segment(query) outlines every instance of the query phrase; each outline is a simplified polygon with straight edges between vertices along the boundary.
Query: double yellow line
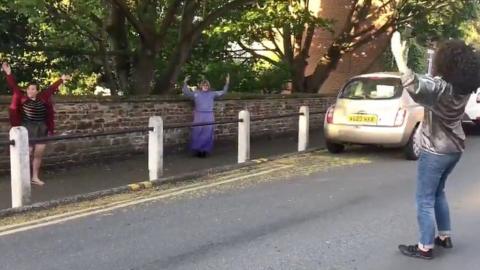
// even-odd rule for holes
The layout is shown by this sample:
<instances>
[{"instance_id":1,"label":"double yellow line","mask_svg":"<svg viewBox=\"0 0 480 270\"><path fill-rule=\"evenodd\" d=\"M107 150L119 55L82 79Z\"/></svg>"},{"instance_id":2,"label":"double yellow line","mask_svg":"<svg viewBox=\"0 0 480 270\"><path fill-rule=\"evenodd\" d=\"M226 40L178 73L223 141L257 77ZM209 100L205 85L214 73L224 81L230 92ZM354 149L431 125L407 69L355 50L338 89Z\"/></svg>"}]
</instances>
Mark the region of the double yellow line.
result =
<instances>
[{"instance_id":1,"label":"double yellow line","mask_svg":"<svg viewBox=\"0 0 480 270\"><path fill-rule=\"evenodd\" d=\"M61 223L80 218L112 211L118 209L154 201L173 197L197 191L215 187L240 181L246 179L271 173L277 171L293 167L293 165L277 165L250 173L245 173L232 177L232 175L225 177L221 180L209 183L197 183L177 188L173 188L152 196L144 198L127 199L106 204L101 206L97 206L88 208L55 215L49 216L31 221L16 224L8 225L0 227L0 237L34 229Z\"/></svg>"}]
</instances>

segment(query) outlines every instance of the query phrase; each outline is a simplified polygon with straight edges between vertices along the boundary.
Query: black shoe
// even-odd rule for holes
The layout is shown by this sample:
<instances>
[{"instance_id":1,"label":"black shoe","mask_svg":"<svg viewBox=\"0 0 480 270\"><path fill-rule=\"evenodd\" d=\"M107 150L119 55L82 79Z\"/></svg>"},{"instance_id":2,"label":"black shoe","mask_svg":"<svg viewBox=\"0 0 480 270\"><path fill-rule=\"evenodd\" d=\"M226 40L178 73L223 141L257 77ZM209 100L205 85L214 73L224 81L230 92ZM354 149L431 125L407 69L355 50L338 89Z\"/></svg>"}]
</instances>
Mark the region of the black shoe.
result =
<instances>
[{"instance_id":1,"label":"black shoe","mask_svg":"<svg viewBox=\"0 0 480 270\"><path fill-rule=\"evenodd\" d=\"M435 245L440 246L444 248L453 248L453 246L452 241L450 237L448 237L443 240L442 240L438 237L436 237L434 243L435 241Z\"/></svg>"},{"instance_id":2,"label":"black shoe","mask_svg":"<svg viewBox=\"0 0 480 270\"><path fill-rule=\"evenodd\" d=\"M433 259L433 249L431 249L428 251L423 251L418 248L418 245L399 245L399 247L398 247L402 254L410 257L419 258L429 260Z\"/></svg>"}]
</instances>

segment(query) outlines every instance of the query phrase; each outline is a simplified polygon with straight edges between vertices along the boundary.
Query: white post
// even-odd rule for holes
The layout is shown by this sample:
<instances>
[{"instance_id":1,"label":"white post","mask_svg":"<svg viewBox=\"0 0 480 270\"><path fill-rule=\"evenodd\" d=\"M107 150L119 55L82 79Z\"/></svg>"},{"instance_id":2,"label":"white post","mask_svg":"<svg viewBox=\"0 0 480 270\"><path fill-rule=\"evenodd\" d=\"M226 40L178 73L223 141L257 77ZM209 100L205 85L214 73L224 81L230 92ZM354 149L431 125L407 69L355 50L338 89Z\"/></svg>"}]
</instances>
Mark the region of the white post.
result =
<instances>
[{"instance_id":1,"label":"white post","mask_svg":"<svg viewBox=\"0 0 480 270\"><path fill-rule=\"evenodd\" d=\"M10 140L14 140L14 145L10 145L11 180L11 186L12 208L24 206L30 202L31 190L31 186L29 146L28 132L25 127L20 126L18 127L12 127L9 134L10 136Z\"/></svg>"},{"instance_id":2,"label":"white post","mask_svg":"<svg viewBox=\"0 0 480 270\"><path fill-rule=\"evenodd\" d=\"M239 114L239 120L241 120L238 124L238 163L243 163L249 160L250 158L250 115L248 111L246 110L242 110Z\"/></svg>"},{"instance_id":3,"label":"white post","mask_svg":"<svg viewBox=\"0 0 480 270\"><path fill-rule=\"evenodd\" d=\"M298 140L298 150L299 152L304 151L308 148L309 140L309 107L307 106L301 106L300 109L299 123Z\"/></svg>"},{"instance_id":4,"label":"white post","mask_svg":"<svg viewBox=\"0 0 480 270\"><path fill-rule=\"evenodd\" d=\"M149 118L149 127L154 129L153 131L149 131L148 152L148 163L149 177L150 181L159 179L163 173L163 121L161 117L157 116L153 116Z\"/></svg>"}]
</instances>

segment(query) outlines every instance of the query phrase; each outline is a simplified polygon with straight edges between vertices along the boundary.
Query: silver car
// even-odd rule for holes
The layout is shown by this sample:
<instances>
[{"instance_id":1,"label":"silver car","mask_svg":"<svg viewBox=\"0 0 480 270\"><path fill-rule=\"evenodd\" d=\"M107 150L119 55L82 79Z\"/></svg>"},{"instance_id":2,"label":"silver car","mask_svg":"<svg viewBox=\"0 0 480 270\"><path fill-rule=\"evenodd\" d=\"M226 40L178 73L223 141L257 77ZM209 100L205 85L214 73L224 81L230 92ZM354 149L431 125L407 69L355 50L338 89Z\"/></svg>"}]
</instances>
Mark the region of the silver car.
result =
<instances>
[{"instance_id":1,"label":"silver car","mask_svg":"<svg viewBox=\"0 0 480 270\"><path fill-rule=\"evenodd\" d=\"M356 76L349 80L341 90L335 104L329 108L325 117L324 129L327 149L332 153L341 153L347 144L371 145L404 148L406 158L410 160L417 160L421 149L418 144L419 126L423 118L424 108L414 102L407 92L402 87L399 73L387 73L383 72Z\"/></svg>"}]
</instances>

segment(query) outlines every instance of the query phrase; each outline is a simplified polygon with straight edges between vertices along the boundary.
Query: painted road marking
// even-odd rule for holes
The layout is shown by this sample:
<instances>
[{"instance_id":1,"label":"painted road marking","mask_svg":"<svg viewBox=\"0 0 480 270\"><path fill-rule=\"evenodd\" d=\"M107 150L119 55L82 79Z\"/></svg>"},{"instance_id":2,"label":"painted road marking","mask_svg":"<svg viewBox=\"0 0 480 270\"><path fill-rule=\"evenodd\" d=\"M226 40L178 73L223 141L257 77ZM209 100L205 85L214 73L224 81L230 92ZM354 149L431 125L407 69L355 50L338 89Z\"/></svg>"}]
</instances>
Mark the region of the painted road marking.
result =
<instances>
[{"instance_id":1,"label":"painted road marking","mask_svg":"<svg viewBox=\"0 0 480 270\"><path fill-rule=\"evenodd\" d=\"M126 207L140 204L181 195L187 193L214 187L243 180L247 178L268 174L276 171L293 167L293 165L285 165L281 166L278 166L274 168L261 171L255 173L249 174L211 183L197 184L190 185L173 191L170 190L166 193L141 199L133 199L115 203L101 207L94 207L73 212L55 215L28 222L0 227L0 237L3 236L30 230L60 223L92 215L103 213Z\"/></svg>"},{"instance_id":2,"label":"painted road marking","mask_svg":"<svg viewBox=\"0 0 480 270\"><path fill-rule=\"evenodd\" d=\"M63 222L87 216L111 211L117 209L152 201L181 195L187 193L235 182L249 178L256 181L254 177L270 174L275 178L285 179L300 175L309 175L337 167L348 166L371 163L370 159L360 158L334 158L323 155L319 152L304 154L293 157L289 157L261 164L254 167L249 167L221 173L212 173L201 177L199 181L189 184L186 182L183 186L173 187L164 186L164 190L160 184L160 189L154 190L154 194L137 193L140 195L135 196L136 193L126 193L125 196L134 196L129 198L115 198L115 196L108 196L114 199L110 202L105 202L100 199L93 202L98 204L94 205L85 206L81 203L71 205L72 210L60 208L57 210L64 211L70 211L56 214L45 212L40 212L44 217L32 217L27 215L23 218L27 221L15 221L15 216L13 216L11 222L7 221L4 226L0 226L0 236L6 235ZM144 182L134 183L140 185L142 189L148 185Z\"/></svg>"}]
</instances>

